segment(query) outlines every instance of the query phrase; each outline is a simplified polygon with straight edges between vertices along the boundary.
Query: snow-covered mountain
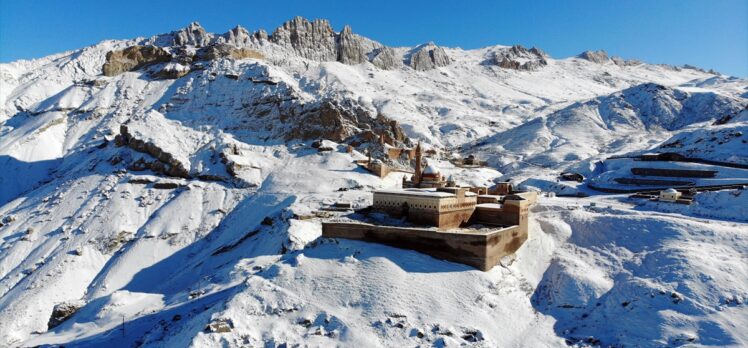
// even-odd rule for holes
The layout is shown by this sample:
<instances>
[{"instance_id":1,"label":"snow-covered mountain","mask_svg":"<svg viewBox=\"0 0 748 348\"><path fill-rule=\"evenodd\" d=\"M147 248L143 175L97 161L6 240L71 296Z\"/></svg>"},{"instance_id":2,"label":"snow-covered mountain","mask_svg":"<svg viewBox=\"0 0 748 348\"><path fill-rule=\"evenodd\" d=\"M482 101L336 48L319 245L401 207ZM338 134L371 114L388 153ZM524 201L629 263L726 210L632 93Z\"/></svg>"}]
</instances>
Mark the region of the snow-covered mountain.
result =
<instances>
[{"instance_id":1,"label":"snow-covered mountain","mask_svg":"<svg viewBox=\"0 0 748 348\"><path fill-rule=\"evenodd\" d=\"M319 207L342 199L362 206L370 202L370 190L399 185L397 173L380 180L354 165L382 134L390 142L408 145L420 140L448 157L478 153L491 166L470 171L433 158L432 164L466 184L489 185L500 176L545 189L559 171L570 168L592 176L599 171L595 164L609 156L656 151L748 164L747 80L693 68L646 64L593 51L557 60L537 48L494 46L470 51L427 43L413 47L391 47L354 33L348 25L336 32L327 21L294 18L269 33L237 27L224 34L211 34L195 22L177 32L129 40L115 40L43 58L0 65L0 319L0 346L166 346L354 346L561 346L569 344L609 346L746 345L748 320L748 215L708 213L745 202L746 192L720 193L675 211L636 206L624 197L596 195L583 199L543 197L531 213L530 238L514 258L486 273L409 251L360 242L320 239ZM320 139L334 151L320 152L309 145ZM735 169L729 174L748 179L748 170Z\"/></svg>"}]
</instances>

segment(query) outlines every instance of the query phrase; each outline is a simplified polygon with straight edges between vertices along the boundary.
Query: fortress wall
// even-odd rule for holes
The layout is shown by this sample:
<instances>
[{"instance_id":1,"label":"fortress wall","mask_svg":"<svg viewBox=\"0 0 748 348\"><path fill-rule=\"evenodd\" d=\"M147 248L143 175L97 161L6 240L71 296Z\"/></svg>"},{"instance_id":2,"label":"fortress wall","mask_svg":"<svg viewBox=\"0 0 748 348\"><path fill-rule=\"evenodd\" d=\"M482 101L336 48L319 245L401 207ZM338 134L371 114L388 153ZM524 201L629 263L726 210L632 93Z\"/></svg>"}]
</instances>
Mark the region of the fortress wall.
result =
<instances>
[{"instance_id":1,"label":"fortress wall","mask_svg":"<svg viewBox=\"0 0 748 348\"><path fill-rule=\"evenodd\" d=\"M527 230L522 231L519 226L511 226L486 233L454 232L444 232L427 229L410 228L390 226L380 226L362 223L347 223L325 222L322 225L322 236L328 238L340 238L379 243L399 248L415 250L437 258L470 265L484 271L489 270L495 266L503 256L513 254L522 245L527 238Z\"/></svg>"}]
</instances>

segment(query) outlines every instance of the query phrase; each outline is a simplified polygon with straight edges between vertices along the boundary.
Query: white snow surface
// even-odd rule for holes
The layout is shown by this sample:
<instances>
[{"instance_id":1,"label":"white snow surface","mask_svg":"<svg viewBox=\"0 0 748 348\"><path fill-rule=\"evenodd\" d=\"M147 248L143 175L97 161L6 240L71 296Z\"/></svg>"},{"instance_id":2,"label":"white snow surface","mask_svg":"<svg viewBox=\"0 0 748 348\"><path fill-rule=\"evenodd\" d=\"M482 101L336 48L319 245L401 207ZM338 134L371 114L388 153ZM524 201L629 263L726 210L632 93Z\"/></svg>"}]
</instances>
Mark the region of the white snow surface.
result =
<instances>
[{"instance_id":1,"label":"white snow surface","mask_svg":"<svg viewBox=\"0 0 748 348\"><path fill-rule=\"evenodd\" d=\"M693 206L641 204L621 196L596 194L575 183L556 182L555 174L568 168L600 181L630 170L630 161L599 163L608 156L653 151L680 151L692 157L748 164L748 121L745 116L747 80L692 69L646 64L624 66L594 63L578 58L553 59L536 71L516 71L483 63L499 46L473 50L445 48L453 63L429 71L416 71L406 66L383 71L368 63L356 65L306 60L270 42L260 48L268 59L217 59L179 79L155 80L143 69L107 78L100 73L107 52L146 42L141 39L111 41L39 59L0 64L0 338L0 346L233 346L480 346L748 346L748 203L745 189L698 194ZM395 172L380 180L353 163L362 153L346 153L345 146L329 142L334 151L319 152L302 139L286 139L282 110L263 110L265 100L283 100L291 110L328 99L345 100L398 121L408 136L450 154L476 154L490 163L488 168L465 169L432 158L428 164L462 184L490 186L495 179L510 177L526 186L567 194L594 193L588 198L541 197L531 212L529 239L517 253L486 273L412 251L356 241L321 239L321 223L313 213L321 207L342 200L361 207L371 203L371 190L397 188L404 174ZM126 162L150 155L112 145L122 123L139 139L153 143L185 166L192 180L125 170ZM77 301L85 305L56 328L46 326L55 304ZM237 181L198 180L196 175L228 176L221 154L237 167ZM714 181L733 182L748 178L745 169L722 170ZM208 324L229 326L229 332L210 332ZM719 126L713 122L733 111L737 116ZM412 48L395 48L399 56ZM705 165L677 164L686 169Z\"/></svg>"}]
</instances>

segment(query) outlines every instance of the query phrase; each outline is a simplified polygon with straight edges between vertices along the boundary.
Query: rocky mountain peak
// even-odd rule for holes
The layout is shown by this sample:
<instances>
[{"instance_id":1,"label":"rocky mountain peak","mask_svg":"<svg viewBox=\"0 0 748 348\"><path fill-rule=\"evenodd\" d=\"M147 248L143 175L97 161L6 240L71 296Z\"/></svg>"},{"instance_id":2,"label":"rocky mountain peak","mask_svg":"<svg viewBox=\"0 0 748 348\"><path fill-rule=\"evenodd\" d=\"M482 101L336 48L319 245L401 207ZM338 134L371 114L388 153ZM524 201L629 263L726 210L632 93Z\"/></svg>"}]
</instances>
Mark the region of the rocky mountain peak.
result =
<instances>
[{"instance_id":1,"label":"rocky mountain peak","mask_svg":"<svg viewBox=\"0 0 748 348\"><path fill-rule=\"evenodd\" d=\"M173 37L173 45L178 46L188 46L186 45L201 47L209 44L213 38L213 34L207 33L205 29L197 22L192 22L187 27L172 33Z\"/></svg>"},{"instance_id":2,"label":"rocky mountain peak","mask_svg":"<svg viewBox=\"0 0 748 348\"><path fill-rule=\"evenodd\" d=\"M218 38L218 43L222 43L231 44L235 46L240 47L246 46L250 44L252 40L252 35L243 27L239 25L233 28Z\"/></svg>"},{"instance_id":3,"label":"rocky mountain peak","mask_svg":"<svg viewBox=\"0 0 748 348\"><path fill-rule=\"evenodd\" d=\"M609 58L607 52L603 50L599 50L595 51L588 50L581 53L578 57L595 63L602 64L608 62Z\"/></svg>"},{"instance_id":4,"label":"rocky mountain peak","mask_svg":"<svg viewBox=\"0 0 748 348\"><path fill-rule=\"evenodd\" d=\"M284 23L273 31L269 38L271 42L284 46L291 47L299 56L309 59L321 61L333 61L337 59L336 48L336 40L335 33L327 20L321 19L317 19L310 21L302 17L298 16Z\"/></svg>"},{"instance_id":5,"label":"rocky mountain peak","mask_svg":"<svg viewBox=\"0 0 748 348\"><path fill-rule=\"evenodd\" d=\"M447 66L451 63L451 59L442 48L438 46L433 42L429 42L419 46L410 52L408 63L413 69L421 71L430 70L439 67Z\"/></svg>"}]
</instances>

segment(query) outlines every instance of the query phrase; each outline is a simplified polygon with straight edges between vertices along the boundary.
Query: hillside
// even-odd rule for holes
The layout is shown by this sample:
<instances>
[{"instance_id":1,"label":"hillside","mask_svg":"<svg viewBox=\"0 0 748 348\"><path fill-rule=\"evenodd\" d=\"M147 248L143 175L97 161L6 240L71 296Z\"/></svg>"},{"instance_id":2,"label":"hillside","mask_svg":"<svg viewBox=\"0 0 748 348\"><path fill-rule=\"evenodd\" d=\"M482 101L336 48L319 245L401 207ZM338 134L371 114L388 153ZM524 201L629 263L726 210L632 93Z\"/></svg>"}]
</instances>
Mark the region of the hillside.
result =
<instances>
[{"instance_id":1,"label":"hillside","mask_svg":"<svg viewBox=\"0 0 748 348\"><path fill-rule=\"evenodd\" d=\"M611 156L666 151L721 161L748 164L747 81L694 68L647 64L590 51L570 58L553 58L537 48L498 45L470 51L427 43L414 47L391 47L357 34L348 25L336 32L328 22L297 17L268 32L237 27L224 34L209 33L196 22L171 33L127 40L113 40L43 58L0 65L0 318L0 346L273 346L303 344L314 346L563 346L568 344L614 346L747 345L748 307L748 216L708 212L745 201L736 195L705 196L693 209L667 210L638 205L624 196L593 194L587 198L542 197L531 213L530 238L516 255L487 273L410 251L368 243L320 238L319 207L341 200L365 207L374 189L397 187L403 177L395 172L381 179L356 166L382 135L392 143L408 146L420 141L444 155L429 162L464 184L489 186L499 177L544 187L555 184L556 173L569 169L606 179L595 163ZM455 167L447 159L471 154L488 161L488 168L470 169ZM49 328L54 308L76 314ZM330 151L320 152L312 143L323 139ZM747 170L734 170L731 177L748 178Z\"/></svg>"}]
</instances>

